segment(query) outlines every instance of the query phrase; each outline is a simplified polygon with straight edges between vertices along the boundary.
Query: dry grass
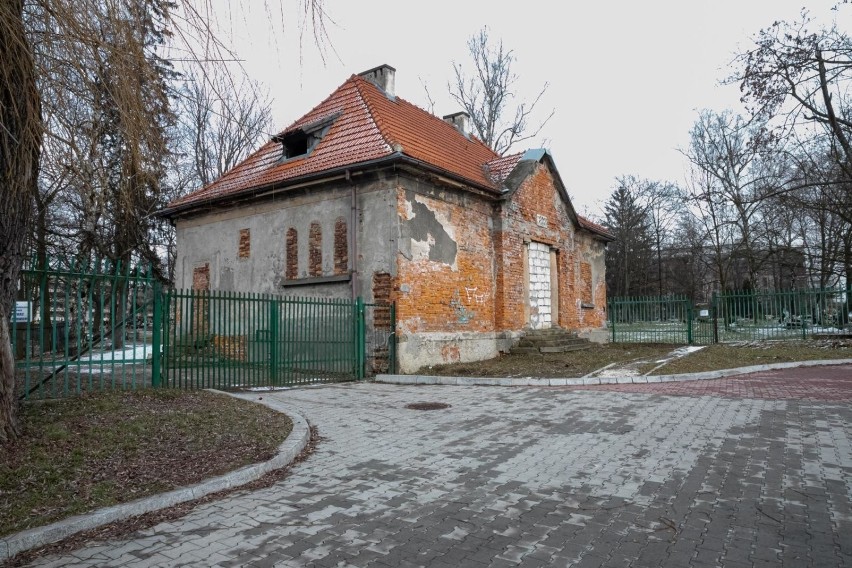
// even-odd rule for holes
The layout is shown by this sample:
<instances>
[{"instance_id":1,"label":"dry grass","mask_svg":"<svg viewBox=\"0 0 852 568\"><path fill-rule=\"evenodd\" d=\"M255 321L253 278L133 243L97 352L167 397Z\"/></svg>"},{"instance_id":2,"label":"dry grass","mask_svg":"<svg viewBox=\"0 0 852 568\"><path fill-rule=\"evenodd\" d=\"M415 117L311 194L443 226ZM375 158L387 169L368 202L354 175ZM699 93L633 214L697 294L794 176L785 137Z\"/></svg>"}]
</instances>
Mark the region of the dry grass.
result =
<instances>
[{"instance_id":1,"label":"dry grass","mask_svg":"<svg viewBox=\"0 0 852 568\"><path fill-rule=\"evenodd\" d=\"M23 435L16 442L0 446L0 536L56 521L69 516L195 483L247 465L271 458L293 427L288 418L263 406L219 394L203 391L140 390L136 391L97 393L59 401L27 403L22 409Z\"/></svg>"},{"instance_id":2,"label":"dry grass","mask_svg":"<svg viewBox=\"0 0 852 568\"><path fill-rule=\"evenodd\" d=\"M417 373L425 375L487 377L581 377L611 364L618 366L630 364L644 374L657 366L660 360L680 346L661 344L622 344L597 345L582 351L554 354L505 354L493 359L474 363L461 363L420 368ZM835 339L808 341L769 341L713 345L668 363L657 370L652 374L673 374L715 370L780 362L852 358L852 340Z\"/></svg>"},{"instance_id":3,"label":"dry grass","mask_svg":"<svg viewBox=\"0 0 852 568\"><path fill-rule=\"evenodd\" d=\"M730 344L718 344L708 346L683 358L670 362L653 374L672 374L708 371L776 363L825 359L852 359L852 340L818 340L816 341L767 341Z\"/></svg>"}]
</instances>

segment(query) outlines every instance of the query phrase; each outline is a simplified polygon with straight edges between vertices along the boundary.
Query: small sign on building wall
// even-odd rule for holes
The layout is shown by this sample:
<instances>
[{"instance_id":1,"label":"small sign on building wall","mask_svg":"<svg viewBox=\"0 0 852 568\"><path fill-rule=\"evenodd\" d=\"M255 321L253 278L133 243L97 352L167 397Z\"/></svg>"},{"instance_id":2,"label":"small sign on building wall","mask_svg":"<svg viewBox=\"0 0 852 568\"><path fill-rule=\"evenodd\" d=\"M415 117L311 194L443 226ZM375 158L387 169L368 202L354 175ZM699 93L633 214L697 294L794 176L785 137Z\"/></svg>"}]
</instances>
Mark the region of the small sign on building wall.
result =
<instances>
[{"instance_id":1,"label":"small sign on building wall","mask_svg":"<svg viewBox=\"0 0 852 568\"><path fill-rule=\"evenodd\" d=\"M27 322L31 321L31 314L32 302L26 301L16 301L15 306L15 310L12 319L13 322Z\"/></svg>"},{"instance_id":2,"label":"small sign on building wall","mask_svg":"<svg viewBox=\"0 0 852 568\"><path fill-rule=\"evenodd\" d=\"M547 228L548 224L548 219L545 215L537 214L536 217L536 221L538 226L545 228Z\"/></svg>"}]
</instances>

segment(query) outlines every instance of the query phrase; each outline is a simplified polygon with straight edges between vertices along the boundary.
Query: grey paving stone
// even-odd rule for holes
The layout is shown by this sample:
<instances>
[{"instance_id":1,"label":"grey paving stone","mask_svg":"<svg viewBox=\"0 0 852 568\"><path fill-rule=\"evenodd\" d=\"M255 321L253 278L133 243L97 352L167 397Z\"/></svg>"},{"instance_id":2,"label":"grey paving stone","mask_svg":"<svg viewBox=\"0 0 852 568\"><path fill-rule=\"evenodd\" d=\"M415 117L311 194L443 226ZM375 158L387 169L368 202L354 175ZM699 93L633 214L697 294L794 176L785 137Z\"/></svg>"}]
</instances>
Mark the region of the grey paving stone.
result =
<instances>
[{"instance_id":1,"label":"grey paving stone","mask_svg":"<svg viewBox=\"0 0 852 568\"><path fill-rule=\"evenodd\" d=\"M223 500L200 506L185 517L146 530L136 538L93 544L70 555L37 560L35 566L197 566L201 565L432 566L687 566L747 565L774 561L776 566L851 565L849 535L852 512L852 410L847 403L632 394L529 387L410 386L359 384L263 393L301 410L324 436L314 455L294 468L289 477L269 488L237 493ZM445 411L418 412L403 408L407 402L443 400L453 405Z\"/></svg>"}]
</instances>

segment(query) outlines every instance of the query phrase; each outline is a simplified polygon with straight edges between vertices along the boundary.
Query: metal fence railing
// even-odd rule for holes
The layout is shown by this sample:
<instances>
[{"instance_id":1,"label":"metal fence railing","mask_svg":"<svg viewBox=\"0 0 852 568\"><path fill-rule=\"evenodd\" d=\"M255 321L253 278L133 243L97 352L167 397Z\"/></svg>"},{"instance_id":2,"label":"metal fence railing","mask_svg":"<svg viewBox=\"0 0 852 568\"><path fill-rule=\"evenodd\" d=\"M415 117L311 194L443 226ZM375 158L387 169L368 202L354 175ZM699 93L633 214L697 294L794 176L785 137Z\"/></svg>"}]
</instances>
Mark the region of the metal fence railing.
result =
<instances>
[{"instance_id":1,"label":"metal fence railing","mask_svg":"<svg viewBox=\"0 0 852 568\"><path fill-rule=\"evenodd\" d=\"M785 291L742 291L714 294L710 303L694 305L687 297L649 297L611 298L608 307L608 324L612 342L696 344L777 339L807 339L816 337L852 335L852 309L848 291L841 289L805 289Z\"/></svg>"},{"instance_id":2,"label":"metal fence railing","mask_svg":"<svg viewBox=\"0 0 852 568\"><path fill-rule=\"evenodd\" d=\"M17 390L21 399L62 397L86 391L161 386L183 388L237 388L268 387L354 380L395 369L395 313L393 304L365 304L362 300L295 297L245 293L164 290L148 272L97 263L88 266L50 265L40 269L26 268L22 272L19 296L11 327L11 340L15 356Z\"/></svg>"},{"instance_id":3,"label":"metal fence railing","mask_svg":"<svg viewBox=\"0 0 852 568\"><path fill-rule=\"evenodd\" d=\"M85 391L151 386L151 373L146 368L152 358L153 302L156 291L152 274L144 271L101 262L82 264L69 261L58 261L37 268L27 265L21 274L19 290L11 325L11 340L15 357L17 391L22 398L55 398Z\"/></svg>"}]
</instances>

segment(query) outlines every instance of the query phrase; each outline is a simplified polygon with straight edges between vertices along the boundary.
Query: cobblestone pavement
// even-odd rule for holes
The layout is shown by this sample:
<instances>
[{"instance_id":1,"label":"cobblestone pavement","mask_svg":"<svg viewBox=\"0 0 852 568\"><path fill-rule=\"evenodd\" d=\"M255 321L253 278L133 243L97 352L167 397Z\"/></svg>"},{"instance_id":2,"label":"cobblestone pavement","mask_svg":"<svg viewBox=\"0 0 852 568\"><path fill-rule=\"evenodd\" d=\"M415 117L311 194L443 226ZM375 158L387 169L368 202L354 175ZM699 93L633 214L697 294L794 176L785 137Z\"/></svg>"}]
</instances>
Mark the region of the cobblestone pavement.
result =
<instances>
[{"instance_id":1,"label":"cobblestone pavement","mask_svg":"<svg viewBox=\"0 0 852 568\"><path fill-rule=\"evenodd\" d=\"M641 567L852 566L852 370L852 366L833 370L831 396L803 398L801 386L780 388L787 379L762 375L728 381L751 381L752 387L738 388L677 385L676 396L671 385L623 385L591 391L564 388L428 387L363 384L294 390L273 394L303 411L325 437L312 457L295 468L291 477L268 489L242 493L199 507L184 518L140 532L128 540L95 543L66 557L41 559L41 566L374 566L493 567L514 566ZM411 402L446 402L453 406L446 410L419 411L403 408ZM779 381L776 389L760 387L765 381Z\"/></svg>"}]
</instances>

